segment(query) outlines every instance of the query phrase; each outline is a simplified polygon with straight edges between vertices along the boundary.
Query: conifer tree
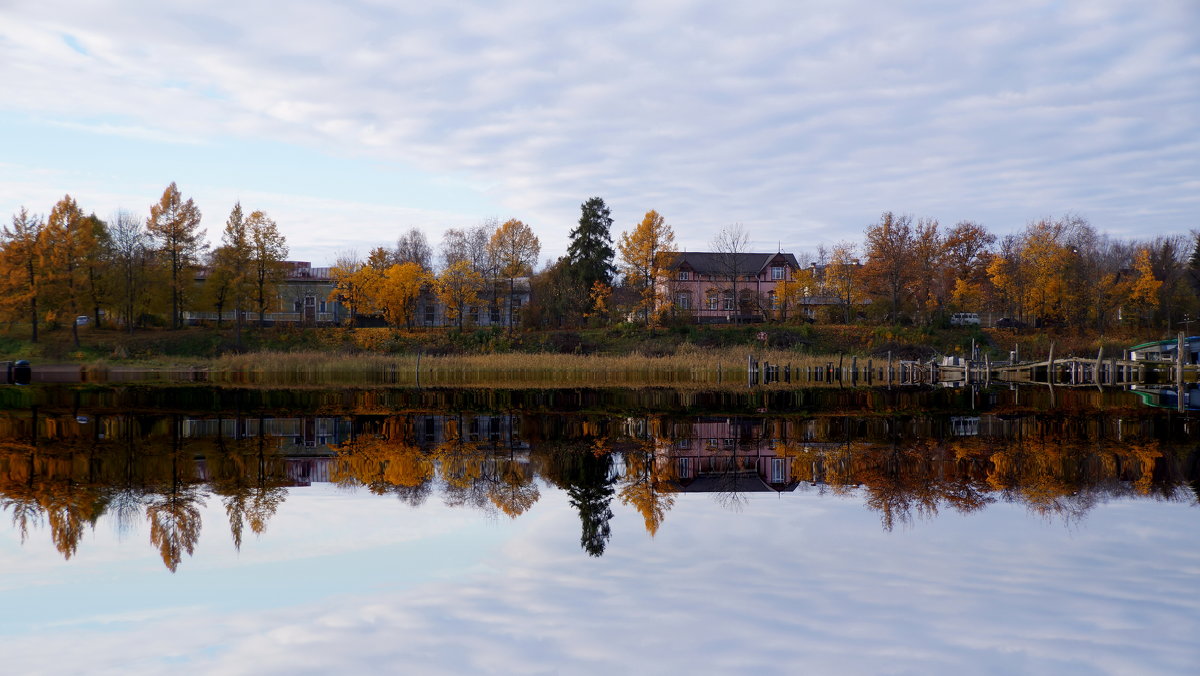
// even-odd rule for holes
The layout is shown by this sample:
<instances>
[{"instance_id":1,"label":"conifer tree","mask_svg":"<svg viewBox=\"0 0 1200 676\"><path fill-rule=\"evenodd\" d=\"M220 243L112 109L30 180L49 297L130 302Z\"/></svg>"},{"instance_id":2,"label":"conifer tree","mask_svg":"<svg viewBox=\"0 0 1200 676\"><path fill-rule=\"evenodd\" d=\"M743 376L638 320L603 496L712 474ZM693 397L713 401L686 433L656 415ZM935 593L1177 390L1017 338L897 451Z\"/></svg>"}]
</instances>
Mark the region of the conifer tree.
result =
<instances>
[{"instance_id":1,"label":"conifer tree","mask_svg":"<svg viewBox=\"0 0 1200 676\"><path fill-rule=\"evenodd\" d=\"M201 213L191 199L184 201L176 185L173 181L165 190L159 202L152 206L147 228L151 235L160 242L160 251L170 275L171 307L171 326L176 329L181 326L181 307L192 284L192 271L204 246L203 241L204 231L199 228Z\"/></svg>"},{"instance_id":2,"label":"conifer tree","mask_svg":"<svg viewBox=\"0 0 1200 676\"><path fill-rule=\"evenodd\" d=\"M22 307L27 307L31 326L31 342L38 343L38 304L44 273L42 264L44 242L44 223L40 217L29 214L23 206L12 218L12 228L6 227L0 232L0 271L2 271L5 291L4 300L7 309L15 315L20 313Z\"/></svg>"},{"instance_id":3,"label":"conifer tree","mask_svg":"<svg viewBox=\"0 0 1200 676\"><path fill-rule=\"evenodd\" d=\"M592 197L581 205L581 215L578 227L570 232L570 242L567 253L568 265L571 276L580 290L579 297L584 298L595 282L599 281L607 285L611 285L614 268L612 263L614 256L610 231L613 220L609 209L601 197Z\"/></svg>"}]
</instances>

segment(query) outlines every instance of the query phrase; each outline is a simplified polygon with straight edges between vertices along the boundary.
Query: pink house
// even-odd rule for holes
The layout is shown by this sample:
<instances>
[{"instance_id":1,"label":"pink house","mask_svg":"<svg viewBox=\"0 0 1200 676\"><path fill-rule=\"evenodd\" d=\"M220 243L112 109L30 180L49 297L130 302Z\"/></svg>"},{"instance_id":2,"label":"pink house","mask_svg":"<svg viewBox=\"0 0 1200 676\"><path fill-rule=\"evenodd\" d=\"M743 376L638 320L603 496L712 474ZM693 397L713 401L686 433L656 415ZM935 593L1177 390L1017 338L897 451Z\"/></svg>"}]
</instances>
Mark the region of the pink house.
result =
<instances>
[{"instance_id":1,"label":"pink house","mask_svg":"<svg viewBox=\"0 0 1200 676\"><path fill-rule=\"evenodd\" d=\"M797 259L791 253L744 253L730 254L706 252L682 252L672 255L672 263L659 283L661 296L669 298L677 310L689 312L700 322L742 322L763 320L767 311L776 307L776 287L780 281L792 280L799 269Z\"/></svg>"}]
</instances>

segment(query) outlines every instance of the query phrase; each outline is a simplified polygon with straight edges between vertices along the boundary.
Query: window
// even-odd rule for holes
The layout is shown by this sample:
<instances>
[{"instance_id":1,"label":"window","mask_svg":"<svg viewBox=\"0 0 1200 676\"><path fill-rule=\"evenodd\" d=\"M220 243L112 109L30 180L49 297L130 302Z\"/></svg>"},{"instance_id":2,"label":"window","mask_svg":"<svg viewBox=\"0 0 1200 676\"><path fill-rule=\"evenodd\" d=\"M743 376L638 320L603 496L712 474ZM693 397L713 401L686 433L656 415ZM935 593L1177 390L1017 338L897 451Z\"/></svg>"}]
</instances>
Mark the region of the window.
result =
<instances>
[{"instance_id":1,"label":"window","mask_svg":"<svg viewBox=\"0 0 1200 676\"><path fill-rule=\"evenodd\" d=\"M676 296L676 305L678 308L686 310L691 308L691 293L687 292L679 292Z\"/></svg>"},{"instance_id":2,"label":"window","mask_svg":"<svg viewBox=\"0 0 1200 676\"><path fill-rule=\"evenodd\" d=\"M778 484L785 483L785 463L783 458L775 458L771 460L771 483Z\"/></svg>"},{"instance_id":3,"label":"window","mask_svg":"<svg viewBox=\"0 0 1200 676\"><path fill-rule=\"evenodd\" d=\"M718 310L720 299L719 292L714 289L710 289L706 295L706 309L711 310Z\"/></svg>"},{"instance_id":4,"label":"window","mask_svg":"<svg viewBox=\"0 0 1200 676\"><path fill-rule=\"evenodd\" d=\"M678 474L679 478L690 478L691 474L691 458L678 458Z\"/></svg>"},{"instance_id":5,"label":"window","mask_svg":"<svg viewBox=\"0 0 1200 676\"><path fill-rule=\"evenodd\" d=\"M688 270L678 270L678 279L681 281L687 281L691 279L691 272Z\"/></svg>"},{"instance_id":6,"label":"window","mask_svg":"<svg viewBox=\"0 0 1200 676\"><path fill-rule=\"evenodd\" d=\"M691 438L683 438L678 441L678 448L683 449L691 449Z\"/></svg>"},{"instance_id":7,"label":"window","mask_svg":"<svg viewBox=\"0 0 1200 676\"><path fill-rule=\"evenodd\" d=\"M500 324L500 310L498 305L493 305L490 309L489 319L490 323L495 324Z\"/></svg>"},{"instance_id":8,"label":"window","mask_svg":"<svg viewBox=\"0 0 1200 676\"><path fill-rule=\"evenodd\" d=\"M328 312L327 311L327 301L322 299L319 303L319 312L324 313Z\"/></svg>"},{"instance_id":9,"label":"window","mask_svg":"<svg viewBox=\"0 0 1200 676\"><path fill-rule=\"evenodd\" d=\"M435 311L433 305L425 305L425 322L428 326L434 324L435 320Z\"/></svg>"},{"instance_id":10,"label":"window","mask_svg":"<svg viewBox=\"0 0 1200 676\"><path fill-rule=\"evenodd\" d=\"M773 266L771 272L771 279L775 281L783 280L785 277L785 268L782 266Z\"/></svg>"},{"instance_id":11,"label":"window","mask_svg":"<svg viewBox=\"0 0 1200 676\"><path fill-rule=\"evenodd\" d=\"M723 310L734 310L734 296L732 291L725 291L723 298Z\"/></svg>"}]
</instances>

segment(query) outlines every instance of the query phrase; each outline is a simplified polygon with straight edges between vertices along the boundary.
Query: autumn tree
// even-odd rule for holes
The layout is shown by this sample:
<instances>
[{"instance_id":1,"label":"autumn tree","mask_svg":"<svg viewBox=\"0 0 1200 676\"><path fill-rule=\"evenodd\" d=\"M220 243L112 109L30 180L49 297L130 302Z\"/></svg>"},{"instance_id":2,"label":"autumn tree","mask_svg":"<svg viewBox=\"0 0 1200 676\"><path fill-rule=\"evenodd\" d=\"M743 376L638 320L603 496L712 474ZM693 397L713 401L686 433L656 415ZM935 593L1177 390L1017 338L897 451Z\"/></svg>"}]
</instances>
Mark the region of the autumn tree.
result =
<instances>
[{"instance_id":1,"label":"autumn tree","mask_svg":"<svg viewBox=\"0 0 1200 676\"><path fill-rule=\"evenodd\" d=\"M450 228L445 232L441 246L443 269L459 261L467 261L474 270L480 273L487 282L487 298L491 314L498 315L499 291L496 284L490 282L500 276L498 269L499 265L489 241L500 226L499 220L493 217L484 220L477 225L467 228Z\"/></svg>"},{"instance_id":2,"label":"autumn tree","mask_svg":"<svg viewBox=\"0 0 1200 676\"><path fill-rule=\"evenodd\" d=\"M85 252L82 262L86 298L94 325L98 328L102 325L103 317L102 307L110 303L113 298L113 291L108 269L112 262L112 242L105 222L93 213L83 217L83 227L88 231L92 244Z\"/></svg>"},{"instance_id":3,"label":"autumn tree","mask_svg":"<svg viewBox=\"0 0 1200 676\"><path fill-rule=\"evenodd\" d=\"M1159 291L1164 283L1155 277L1150 258L1149 249L1138 249L1133 265L1134 273L1127 296L1131 311L1144 321L1159 305Z\"/></svg>"},{"instance_id":4,"label":"autumn tree","mask_svg":"<svg viewBox=\"0 0 1200 676\"><path fill-rule=\"evenodd\" d=\"M990 292L989 267L992 261L991 247L996 243L996 237L980 224L967 220L959 222L947 231L943 240L943 256L947 291L951 303L955 304L959 309L973 311L978 309L981 299Z\"/></svg>"},{"instance_id":5,"label":"autumn tree","mask_svg":"<svg viewBox=\"0 0 1200 676\"><path fill-rule=\"evenodd\" d=\"M575 323L581 317L580 304L576 296L578 290L570 273L568 260L564 256L549 264L530 279L530 302L523 312L523 320L527 325L558 328Z\"/></svg>"},{"instance_id":6,"label":"autumn tree","mask_svg":"<svg viewBox=\"0 0 1200 676\"><path fill-rule=\"evenodd\" d=\"M843 320L848 324L851 320L853 306L861 300L861 266L857 258L855 244L847 242L839 242L831 249L829 262L824 271L824 287L837 299L843 310Z\"/></svg>"},{"instance_id":7,"label":"autumn tree","mask_svg":"<svg viewBox=\"0 0 1200 676\"><path fill-rule=\"evenodd\" d=\"M241 205L238 201L231 210L223 231L220 245L210 257L209 279L206 284L211 300L218 314L218 327L225 308L230 307L234 310L238 341L240 346L246 306L250 296L252 287L250 279L252 250L247 224Z\"/></svg>"},{"instance_id":8,"label":"autumn tree","mask_svg":"<svg viewBox=\"0 0 1200 676\"><path fill-rule=\"evenodd\" d=\"M45 240L43 235L44 223L40 217L29 214L23 206L12 218L11 227L4 227L0 234L0 272L2 272L5 292L2 301L7 309L14 315L19 315L26 307L31 327L31 342L38 342L38 303L45 274L43 266Z\"/></svg>"},{"instance_id":9,"label":"autumn tree","mask_svg":"<svg viewBox=\"0 0 1200 676\"><path fill-rule=\"evenodd\" d=\"M935 219L921 218L913 229L912 259L914 272L912 283L912 294L919 322L928 323L933 315L941 311L948 298L951 289L950 280L945 263L945 243L939 231L939 222Z\"/></svg>"},{"instance_id":10,"label":"autumn tree","mask_svg":"<svg viewBox=\"0 0 1200 676\"><path fill-rule=\"evenodd\" d=\"M398 326L405 321L411 329L413 316L420 295L429 278L425 269L417 262L410 261L391 266L384 274L375 296L373 304L382 312L386 321L393 326Z\"/></svg>"},{"instance_id":11,"label":"autumn tree","mask_svg":"<svg viewBox=\"0 0 1200 676\"><path fill-rule=\"evenodd\" d=\"M419 228L414 228L399 236L393 253L392 262L398 264L410 262L418 265L425 270L432 270L432 249L424 233Z\"/></svg>"},{"instance_id":12,"label":"autumn tree","mask_svg":"<svg viewBox=\"0 0 1200 676\"><path fill-rule=\"evenodd\" d=\"M74 199L67 195L54 206L47 220L45 234L48 244L46 251L46 264L50 272L46 279L46 292L53 300L59 311L66 310L72 331L73 345L79 347L78 324L76 320L87 297L89 268L88 259L95 255L94 250L98 245L94 224L86 220Z\"/></svg>"},{"instance_id":13,"label":"autumn tree","mask_svg":"<svg viewBox=\"0 0 1200 676\"><path fill-rule=\"evenodd\" d=\"M288 254L286 239L279 231L276 223L261 211L253 211L247 219L246 226L251 254L251 271L256 307L259 314L259 326L265 325L265 315L270 297L269 293L284 279L286 272L284 264Z\"/></svg>"},{"instance_id":14,"label":"autumn tree","mask_svg":"<svg viewBox=\"0 0 1200 676\"><path fill-rule=\"evenodd\" d=\"M132 334L140 310L147 306L153 263L152 241L141 220L128 210L118 210L107 223L111 263L109 270L114 297L120 306L120 313L127 329Z\"/></svg>"},{"instance_id":15,"label":"autumn tree","mask_svg":"<svg viewBox=\"0 0 1200 676\"><path fill-rule=\"evenodd\" d=\"M540 250L540 243L530 227L517 219L510 219L500 226L490 238L489 248L498 265L500 274L510 281L508 321L510 333L516 319L513 312L513 299L515 292L515 277L532 275L532 268L536 264Z\"/></svg>"},{"instance_id":16,"label":"autumn tree","mask_svg":"<svg viewBox=\"0 0 1200 676\"><path fill-rule=\"evenodd\" d=\"M447 267L461 261L466 261L476 271L485 277L492 277L495 264L492 250L489 245L491 237L501 226L498 220L493 218L469 228L450 228L445 232L441 245L442 267Z\"/></svg>"},{"instance_id":17,"label":"autumn tree","mask_svg":"<svg viewBox=\"0 0 1200 676\"><path fill-rule=\"evenodd\" d=\"M159 251L164 258L170 277L171 307L171 326L176 329L181 326L181 308L192 285L193 276L191 272L196 265L199 254L204 247L204 231L199 228L201 213L190 198L185 202L173 181L165 190L159 202L152 206L147 225L148 232L159 242Z\"/></svg>"},{"instance_id":18,"label":"autumn tree","mask_svg":"<svg viewBox=\"0 0 1200 676\"><path fill-rule=\"evenodd\" d=\"M641 222L630 232L622 234L618 242L621 264L621 271L626 283L637 291L639 298L635 311L639 312L647 325L656 316L659 303L657 283L664 270L671 262L671 255L676 252L673 230L656 210L649 210Z\"/></svg>"},{"instance_id":19,"label":"autumn tree","mask_svg":"<svg viewBox=\"0 0 1200 676\"><path fill-rule=\"evenodd\" d=\"M888 298L890 305L889 320L894 323L898 322L902 296L907 292L909 284L913 277L912 258L914 240L911 225L912 217L907 215L894 215L891 211L883 213L878 223L869 226L865 232L867 261L862 270L865 281L876 292Z\"/></svg>"},{"instance_id":20,"label":"autumn tree","mask_svg":"<svg viewBox=\"0 0 1200 676\"><path fill-rule=\"evenodd\" d=\"M611 285L614 268L612 263L614 256L610 231L613 219L610 210L601 197L593 197L581 204L581 215L577 227L569 233L570 241L567 252L568 268L581 297L585 297L594 282L599 281Z\"/></svg>"},{"instance_id":21,"label":"autumn tree","mask_svg":"<svg viewBox=\"0 0 1200 676\"><path fill-rule=\"evenodd\" d=\"M460 330L463 328L465 315L469 307L479 303L479 293L483 285L483 277L465 261L460 261L443 270L437 277L434 286L436 295L445 307L448 319L457 323Z\"/></svg>"},{"instance_id":22,"label":"autumn tree","mask_svg":"<svg viewBox=\"0 0 1200 676\"><path fill-rule=\"evenodd\" d=\"M607 285L597 280L589 291L589 305L591 311L585 315L601 325L607 325L611 311L612 287Z\"/></svg>"},{"instance_id":23,"label":"autumn tree","mask_svg":"<svg viewBox=\"0 0 1200 676\"><path fill-rule=\"evenodd\" d=\"M331 278L335 287L330 291L328 300L337 301L346 307L349 313L348 324L353 327L360 309L364 302L364 297L360 275L363 265L355 251L347 251L339 254L330 270Z\"/></svg>"}]
</instances>

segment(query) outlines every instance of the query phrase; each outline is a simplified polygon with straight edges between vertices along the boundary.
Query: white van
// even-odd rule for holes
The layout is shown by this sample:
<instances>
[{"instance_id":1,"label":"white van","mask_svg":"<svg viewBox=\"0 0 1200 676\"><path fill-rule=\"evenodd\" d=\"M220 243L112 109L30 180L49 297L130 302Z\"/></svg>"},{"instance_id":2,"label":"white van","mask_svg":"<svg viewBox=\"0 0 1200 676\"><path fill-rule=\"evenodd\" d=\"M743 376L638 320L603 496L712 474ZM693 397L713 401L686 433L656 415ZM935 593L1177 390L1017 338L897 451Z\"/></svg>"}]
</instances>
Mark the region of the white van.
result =
<instances>
[{"instance_id":1,"label":"white van","mask_svg":"<svg viewBox=\"0 0 1200 676\"><path fill-rule=\"evenodd\" d=\"M967 313L956 313L951 316L950 323L953 326L976 326L980 325L980 319L978 313Z\"/></svg>"}]
</instances>

